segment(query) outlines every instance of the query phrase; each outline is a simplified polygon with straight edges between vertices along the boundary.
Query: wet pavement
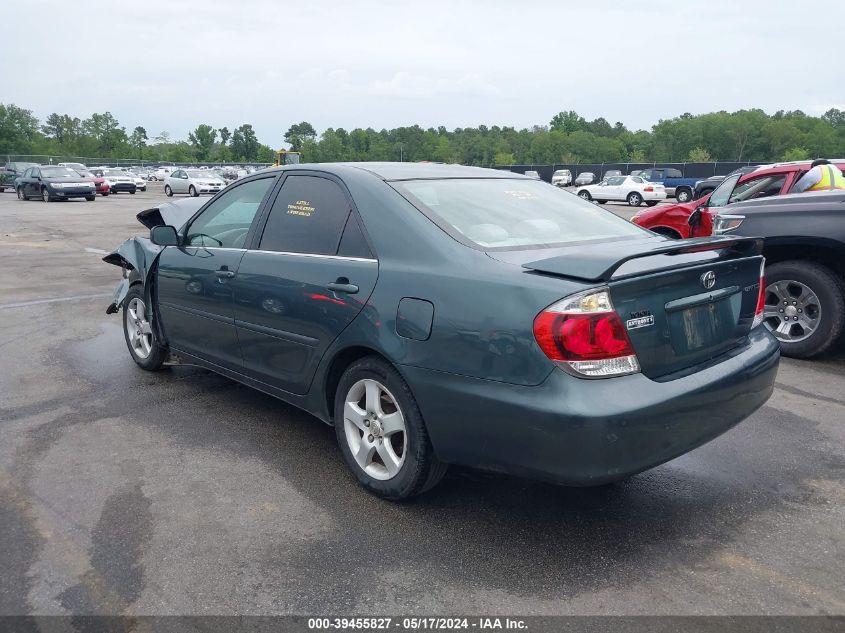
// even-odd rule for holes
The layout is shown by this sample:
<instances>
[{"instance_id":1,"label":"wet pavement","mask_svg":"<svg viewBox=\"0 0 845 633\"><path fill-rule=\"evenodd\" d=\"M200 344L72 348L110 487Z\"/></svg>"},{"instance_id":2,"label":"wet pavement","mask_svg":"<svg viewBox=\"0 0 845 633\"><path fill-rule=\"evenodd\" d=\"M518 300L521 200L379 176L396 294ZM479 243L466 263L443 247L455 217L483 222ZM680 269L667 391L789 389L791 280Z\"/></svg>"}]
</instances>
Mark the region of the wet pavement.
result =
<instances>
[{"instance_id":1,"label":"wet pavement","mask_svg":"<svg viewBox=\"0 0 845 633\"><path fill-rule=\"evenodd\" d=\"M280 401L195 367L174 367L152 374L139 370L129 358L118 317L104 314L120 270L99 259L129 235L145 231L133 215L162 194L154 184L151 192L67 203L18 202L11 193L0 196L0 614L266 614L311 613L730 614L845 614L845 376L845 351L811 362L783 360L772 400L749 419L703 448L623 483L591 489L571 489L455 467L435 490L406 504L384 503L361 490L346 471L330 428Z\"/></svg>"}]
</instances>

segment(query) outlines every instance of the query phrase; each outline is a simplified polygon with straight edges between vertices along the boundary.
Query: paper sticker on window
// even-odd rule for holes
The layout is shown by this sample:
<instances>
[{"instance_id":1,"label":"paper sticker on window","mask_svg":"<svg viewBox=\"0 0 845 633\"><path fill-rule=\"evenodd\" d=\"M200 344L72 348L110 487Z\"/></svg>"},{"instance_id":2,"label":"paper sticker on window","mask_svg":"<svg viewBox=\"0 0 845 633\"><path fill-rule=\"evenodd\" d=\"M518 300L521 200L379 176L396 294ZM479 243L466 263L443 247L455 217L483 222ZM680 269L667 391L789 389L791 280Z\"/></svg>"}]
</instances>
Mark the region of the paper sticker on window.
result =
<instances>
[{"instance_id":1,"label":"paper sticker on window","mask_svg":"<svg viewBox=\"0 0 845 633\"><path fill-rule=\"evenodd\" d=\"M309 217L315 212L315 208L306 200L300 200L287 205L287 214L294 215Z\"/></svg>"}]
</instances>

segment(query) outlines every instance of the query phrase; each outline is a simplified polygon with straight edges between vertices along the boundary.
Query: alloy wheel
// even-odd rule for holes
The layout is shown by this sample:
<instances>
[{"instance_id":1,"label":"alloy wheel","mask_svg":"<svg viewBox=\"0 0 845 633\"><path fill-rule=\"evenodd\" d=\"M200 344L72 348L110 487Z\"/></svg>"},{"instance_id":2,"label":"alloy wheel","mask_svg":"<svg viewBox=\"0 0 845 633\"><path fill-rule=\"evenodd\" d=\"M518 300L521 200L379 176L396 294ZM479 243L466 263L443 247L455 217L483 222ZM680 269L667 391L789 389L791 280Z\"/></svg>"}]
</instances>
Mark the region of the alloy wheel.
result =
<instances>
[{"instance_id":1,"label":"alloy wheel","mask_svg":"<svg viewBox=\"0 0 845 633\"><path fill-rule=\"evenodd\" d=\"M787 342L798 342L806 339L814 333L820 325L822 313L820 302L815 292L808 286L800 282L792 280L781 280L767 286L764 311L764 321L766 325L779 340Z\"/></svg>"},{"instance_id":2,"label":"alloy wheel","mask_svg":"<svg viewBox=\"0 0 845 633\"><path fill-rule=\"evenodd\" d=\"M378 480L388 480L396 476L403 466L407 450L408 434L404 417L395 398L386 387L375 379L361 379L350 387L344 402L344 432L351 454L360 468L368 475Z\"/></svg>"},{"instance_id":3,"label":"alloy wheel","mask_svg":"<svg viewBox=\"0 0 845 633\"><path fill-rule=\"evenodd\" d=\"M124 317L126 329L133 352L142 360L148 358L152 350L152 343L153 336L151 326L146 317L146 310L144 302L140 299L136 297L131 299L126 308Z\"/></svg>"},{"instance_id":4,"label":"alloy wheel","mask_svg":"<svg viewBox=\"0 0 845 633\"><path fill-rule=\"evenodd\" d=\"M16 191L17 191L17 196L19 200L25 200L25 197L23 193L23 189L20 187L18 187Z\"/></svg>"},{"instance_id":5,"label":"alloy wheel","mask_svg":"<svg viewBox=\"0 0 845 633\"><path fill-rule=\"evenodd\" d=\"M43 189L42 190L42 200L45 202L50 202L50 198L48 190L45 188Z\"/></svg>"}]
</instances>

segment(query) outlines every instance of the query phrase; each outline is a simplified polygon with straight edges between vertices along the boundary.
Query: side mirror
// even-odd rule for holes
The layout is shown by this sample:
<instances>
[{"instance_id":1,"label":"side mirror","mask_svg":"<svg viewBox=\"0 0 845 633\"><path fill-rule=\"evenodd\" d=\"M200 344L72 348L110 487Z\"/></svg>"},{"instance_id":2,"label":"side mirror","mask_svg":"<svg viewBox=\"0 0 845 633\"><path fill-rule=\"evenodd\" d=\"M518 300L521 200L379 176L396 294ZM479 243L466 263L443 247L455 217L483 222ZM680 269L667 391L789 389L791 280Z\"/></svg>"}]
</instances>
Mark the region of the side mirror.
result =
<instances>
[{"instance_id":1,"label":"side mirror","mask_svg":"<svg viewBox=\"0 0 845 633\"><path fill-rule=\"evenodd\" d=\"M705 207L703 206L699 206L693 211L688 219L688 225L691 227L695 227L699 225L701 220L701 215Z\"/></svg>"},{"instance_id":2,"label":"side mirror","mask_svg":"<svg viewBox=\"0 0 845 633\"><path fill-rule=\"evenodd\" d=\"M152 243L161 246L179 246L179 238L176 230L173 226L167 225L163 226L156 226L151 229L150 234L150 239Z\"/></svg>"}]
</instances>

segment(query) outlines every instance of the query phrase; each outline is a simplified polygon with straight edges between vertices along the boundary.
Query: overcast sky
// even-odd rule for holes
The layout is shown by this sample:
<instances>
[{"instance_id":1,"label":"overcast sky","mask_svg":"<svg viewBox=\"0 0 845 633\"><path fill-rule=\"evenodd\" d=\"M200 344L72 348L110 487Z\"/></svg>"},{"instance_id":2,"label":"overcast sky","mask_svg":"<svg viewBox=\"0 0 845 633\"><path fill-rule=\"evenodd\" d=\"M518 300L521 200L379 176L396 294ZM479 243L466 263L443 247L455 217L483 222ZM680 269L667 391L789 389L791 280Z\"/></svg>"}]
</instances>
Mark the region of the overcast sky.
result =
<instances>
[{"instance_id":1,"label":"overcast sky","mask_svg":"<svg viewBox=\"0 0 845 633\"><path fill-rule=\"evenodd\" d=\"M128 130L143 124L151 138L166 129L175 140L203 122L216 127L253 123L261 142L278 147L290 123L308 120L320 131L328 127L389 128L404 125L459 127L496 124L523 127L547 123L557 111L573 109L589 119L600 117L646 130L660 119L682 114L759 107L769 112L792 108L819 115L831 107L845 108L841 56L834 52L841 34L841 19L825 19L825 10L778 0L639 1L635 2L460 0L304 0L299 2L260 0L19 1L4 2L0 35L0 103L17 103L43 118L54 111L84 118L94 112L111 111Z\"/></svg>"}]
</instances>

